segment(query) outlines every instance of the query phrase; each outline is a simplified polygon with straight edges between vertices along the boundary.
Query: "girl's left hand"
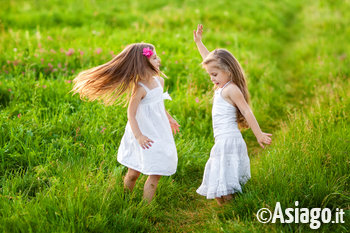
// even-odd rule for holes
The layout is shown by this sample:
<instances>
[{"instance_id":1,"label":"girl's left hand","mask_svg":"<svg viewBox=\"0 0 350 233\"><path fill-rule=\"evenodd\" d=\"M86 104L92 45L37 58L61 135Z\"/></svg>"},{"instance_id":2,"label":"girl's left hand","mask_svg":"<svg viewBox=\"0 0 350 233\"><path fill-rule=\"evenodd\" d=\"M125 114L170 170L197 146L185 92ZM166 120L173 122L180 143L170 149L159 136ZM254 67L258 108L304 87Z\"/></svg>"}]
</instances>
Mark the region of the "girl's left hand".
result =
<instances>
[{"instance_id":1,"label":"girl's left hand","mask_svg":"<svg viewBox=\"0 0 350 233\"><path fill-rule=\"evenodd\" d=\"M175 134L180 131L179 128L180 126L175 119L171 118L170 117L169 121L171 128L173 132L173 134Z\"/></svg>"},{"instance_id":2,"label":"girl's left hand","mask_svg":"<svg viewBox=\"0 0 350 233\"><path fill-rule=\"evenodd\" d=\"M262 133L257 139L258 142L263 149L264 147L264 145L262 144L270 145L272 140L271 141L272 134L262 132Z\"/></svg>"},{"instance_id":3,"label":"girl's left hand","mask_svg":"<svg viewBox=\"0 0 350 233\"><path fill-rule=\"evenodd\" d=\"M198 29L193 31L194 41L197 43L201 41L202 40L203 26L204 25L198 24L197 28Z\"/></svg>"}]
</instances>

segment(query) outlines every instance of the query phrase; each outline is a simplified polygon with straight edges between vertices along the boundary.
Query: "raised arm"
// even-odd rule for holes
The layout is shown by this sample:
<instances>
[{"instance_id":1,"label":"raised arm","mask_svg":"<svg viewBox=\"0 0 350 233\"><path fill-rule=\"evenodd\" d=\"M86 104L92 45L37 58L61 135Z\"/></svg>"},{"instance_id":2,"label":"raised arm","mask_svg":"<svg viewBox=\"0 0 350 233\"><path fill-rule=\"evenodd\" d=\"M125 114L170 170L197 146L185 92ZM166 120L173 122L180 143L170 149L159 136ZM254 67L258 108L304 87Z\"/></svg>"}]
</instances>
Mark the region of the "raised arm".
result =
<instances>
[{"instance_id":1,"label":"raised arm","mask_svg":"<svg viewBox=\"0 0 350 233\"><path fill-rule=\"evenodd\" d=\"M194 40L201 55L203 60L208 56L209 52L208 50L203 43L202 40L203 25L199 24L197 27L197 28L198 29L193 31Z\"/></svg>"}]
</instances>

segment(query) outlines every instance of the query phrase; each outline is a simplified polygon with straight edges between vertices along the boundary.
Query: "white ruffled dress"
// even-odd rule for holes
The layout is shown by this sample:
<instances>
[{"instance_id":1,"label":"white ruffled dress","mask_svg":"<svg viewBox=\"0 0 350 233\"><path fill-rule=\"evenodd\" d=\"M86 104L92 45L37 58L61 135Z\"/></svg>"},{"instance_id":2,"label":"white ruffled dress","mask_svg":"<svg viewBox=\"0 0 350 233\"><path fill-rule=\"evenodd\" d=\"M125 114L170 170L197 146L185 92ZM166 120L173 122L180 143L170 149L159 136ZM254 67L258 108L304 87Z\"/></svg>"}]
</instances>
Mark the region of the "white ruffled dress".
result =
<instances>
[{"instance_id":1,"label":"white ruffled dress","mask_svg":"<svg viewBox=\"0 0 350 233\"><path fill-rule=\"evenodd\" d=\"M137 122L142 134L154 141L149 149L142 149L135 137L128 122L118 150L117 161L127 167L138 171L146 175L157 175L170 176L176 172L178 158L175 144L169 121L166 115L164 103L164 99L171 99L168 93L163 93L163 88L159 82L158 78L154 77L158 85L157 87L150 90L145 85L140 82L139 83L146 91L146 96L141 101L137 109L136 118Z\"/></svg>"},{"instance_id":2,"label":"white ruffled dress","mask_svg":"<svg viewBox=\"0 0 350 233\"><path fill-rule=\"evenodd\" d=\"M242 192L241 186L245 184L250 178L250 161L248 156L246 144L237 125L236 116L236 108L225 100L222 96L221 93L223 89L228 83L226 83L223 87L216 90L215 93L212 111L213 129L214 131L215 143L210 152L210 157L205 166L203 180L201 186L197 189L197 193L207 197L207 199L212 199L237 192Z\"/></svg>"}]
</instances>

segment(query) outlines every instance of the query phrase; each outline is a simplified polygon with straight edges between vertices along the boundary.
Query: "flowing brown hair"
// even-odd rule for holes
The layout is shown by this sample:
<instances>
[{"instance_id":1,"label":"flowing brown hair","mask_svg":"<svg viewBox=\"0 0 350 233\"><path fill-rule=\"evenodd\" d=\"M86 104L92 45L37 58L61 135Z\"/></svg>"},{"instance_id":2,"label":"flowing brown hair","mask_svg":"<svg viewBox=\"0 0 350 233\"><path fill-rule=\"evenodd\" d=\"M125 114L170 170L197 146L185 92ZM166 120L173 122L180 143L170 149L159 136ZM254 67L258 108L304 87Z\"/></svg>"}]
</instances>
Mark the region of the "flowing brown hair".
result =
<instances>
[{"instance_id":1,"label":"flowing brown hair","mask_svg":"<svg viewBox=\"0 0 350 233\"><path fill-rule=\"evenodd\" d=\"M238 86L244 97L248 105L250 101L245 75L243 70L237 59L226 49L215 49L214 51L210 52L208 56L203 60L202 65L205 66L212 62L216 62L219 69L221 69L229 73L231 81ZM240 128L250 128L246 120L237 107L237 121Z\"/></svg>"},{"instance_id":2,"label":"flowing brown hair","mask_svg":"<svg viewBox=\"0 0 350 233\"><path fill-rule=\"evenodd\" d=\"M152 44L144 43L136 43L129 45L120 53L110 61L99 66L80 72L77 77L73 80L74 84L72 91L73 95L79 93L81 99L86 98L88 101L101 100L107 105L111 105L118 99L119 103L124 102L130 98L132 92L137 84L141 80L147 80L153 76L162 74L157 68L153 66L147 57L143 53L143 48L150 48L153 52L155 49ZM118 98L126 94L128 98Z\"/></svg>"}]
</instances>

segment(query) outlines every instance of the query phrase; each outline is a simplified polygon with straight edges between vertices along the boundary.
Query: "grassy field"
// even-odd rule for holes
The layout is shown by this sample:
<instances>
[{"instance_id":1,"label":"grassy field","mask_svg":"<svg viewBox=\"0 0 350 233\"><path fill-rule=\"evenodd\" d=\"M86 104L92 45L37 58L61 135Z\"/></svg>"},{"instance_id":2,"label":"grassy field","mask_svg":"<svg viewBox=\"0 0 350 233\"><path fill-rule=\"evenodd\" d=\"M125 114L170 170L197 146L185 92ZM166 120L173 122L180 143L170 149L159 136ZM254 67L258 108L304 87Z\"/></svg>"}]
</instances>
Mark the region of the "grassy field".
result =
<instances>
[{"instance_id":1,"label":"grassy field","mask_svg":"<svg viewBox=\"0 0 350 233\"><path fill-rule=\"evenodd\" d=\"M264 207L272 210L278 201L283 208L294 207L294 202L299 201L299 207L341 209L346 211L344 224L322 224L318 232L350 232L350 118L350 57L350 19L347 15L350 10L350 1L331 0L231 1L227 0L207 1L156 0L132 1L0 0L0 232L11 232L310 232L309 224L261 224L256 217L257 210ZM174 101L166 101L167 110L180 122L181 132L175 136L179 160L177 174L161 179L155 200L149 205L142 203L142 191L146 176L141 176L132 194L123 192L122 178L127 170L116 162L116 153L127 120L125 107L83 102L69 93L72 87L71 81L79 71L108 61L128 44L142 41L154 44L162 60L162 70L168 76L165 85ZM273 144L262 151L250 129L243 132L250 156L252 177L244 188L244 192L228 205L222 208L195 193L201 182L204 167L214 142L211 121L212 85L207 74L200 66L201 59L193 41L192 31L199 22L205 25L204 42L209 50L220 47L230 50L239 60L246 72L253 111L263 131L273 133Z\"/></svg>"}]
</instances>

